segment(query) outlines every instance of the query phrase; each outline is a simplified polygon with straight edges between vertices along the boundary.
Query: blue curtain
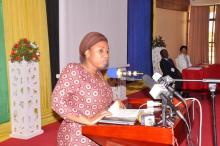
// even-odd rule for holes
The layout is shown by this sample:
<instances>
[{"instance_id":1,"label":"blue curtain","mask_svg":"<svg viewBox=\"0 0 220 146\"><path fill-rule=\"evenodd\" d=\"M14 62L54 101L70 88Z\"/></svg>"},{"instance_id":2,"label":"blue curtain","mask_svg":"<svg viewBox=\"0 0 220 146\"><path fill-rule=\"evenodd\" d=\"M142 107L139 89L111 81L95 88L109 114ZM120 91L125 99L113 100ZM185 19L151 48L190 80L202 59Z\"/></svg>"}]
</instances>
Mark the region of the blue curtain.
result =
<instances>
[{"instance_id":1,"label":"blue curtain","mask_svg":"<svg viewBox=\"0 0 220 146\"><path fill-rule=\"evenodd\" d=\"M153 4L152 0L128 0L128 60L127 60L130 65L129 71L130 70L136 70L140 72L142 72L146 74L152 75L152 51L151 47L152 35L152 25L153 21L152 17L153 9Z\"/></svg>"}]
</instances>

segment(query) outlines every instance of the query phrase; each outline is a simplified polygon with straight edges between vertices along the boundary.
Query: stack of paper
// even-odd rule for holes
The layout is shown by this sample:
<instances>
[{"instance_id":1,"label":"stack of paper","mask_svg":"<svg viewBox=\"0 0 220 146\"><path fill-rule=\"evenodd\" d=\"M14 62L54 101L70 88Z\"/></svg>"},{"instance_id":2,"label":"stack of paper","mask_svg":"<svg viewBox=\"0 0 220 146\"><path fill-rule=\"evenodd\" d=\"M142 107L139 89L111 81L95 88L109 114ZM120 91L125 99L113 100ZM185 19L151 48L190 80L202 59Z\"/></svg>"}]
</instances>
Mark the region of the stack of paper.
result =
<instances>
[{"instance_id":1,"label":"stack of paper","mask_svg":"<svg viewBox=\"0 0 220 146\"><path fill-rule=\"evenodd\" d=\"M124 109L120 108L120 103L118 102L116 102L107 110L110 111L112 114L113 115L109 117L105 117L101 120L98 122L105 123L119 124L130 125L134 125L138 117L138 114L141 112L143 112L147 114L155 114L153 113L161 110L161 108L155 108L139 109Z\"/></svg>"},{"instance_id":2,"label":"stack of paper","mask_svg":"<svg viewBox=\"0 0 220 146\"><path fill-rule=\"evenodd\" d=\"M139 111L138 109L121 109L117 111L118 112L113 113L111 117L106 117L104 118L100 121L98 122L105 123L121 124L130 125L134 125L136 121Z\"/></svg>"},{"instance_id":3,"label":"stack of paper","mask_svg":"<svg viewBox=\"0 0 220 146\"><path fill-rule=\"evenodd\" d=\"M122 124L130 125L134 125L134 124L136 121L139 111L139 109L121 109L119 103L120 102L116 102L109 108L108 112L109 110L112 114L112 116L103 118L100 122L105 123Z\"/></svg>"}]
</instances>

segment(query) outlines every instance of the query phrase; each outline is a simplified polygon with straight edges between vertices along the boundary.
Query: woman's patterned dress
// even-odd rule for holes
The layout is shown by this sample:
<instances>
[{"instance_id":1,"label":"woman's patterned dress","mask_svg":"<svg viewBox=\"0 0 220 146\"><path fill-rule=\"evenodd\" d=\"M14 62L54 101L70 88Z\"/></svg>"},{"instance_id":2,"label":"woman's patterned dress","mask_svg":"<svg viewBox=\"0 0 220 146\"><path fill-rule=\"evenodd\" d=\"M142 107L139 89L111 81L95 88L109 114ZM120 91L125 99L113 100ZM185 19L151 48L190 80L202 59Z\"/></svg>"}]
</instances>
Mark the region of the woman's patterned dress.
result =
<instances>
[{"instance_id":1,"label":"woman's patterned dress","mask_svg":"<svg viewBox=\"0 0 220 146\"><path fill-rule=\"evenodd\" d=\"M92 116L101 111L107 110L109 106L112 102L112 91L110 87L103 77L99 71L97 76L93 75L83 68L82 64L71 63L66 66L62 72L55 88L52 94L52 109L64 119L58 131L57 140L57 146L97 146L97 144L88 138L82 135L81 130L81 124L66 119L65 115L69 113L73 114L78 115Z\"/></svg>"}]
</instances>

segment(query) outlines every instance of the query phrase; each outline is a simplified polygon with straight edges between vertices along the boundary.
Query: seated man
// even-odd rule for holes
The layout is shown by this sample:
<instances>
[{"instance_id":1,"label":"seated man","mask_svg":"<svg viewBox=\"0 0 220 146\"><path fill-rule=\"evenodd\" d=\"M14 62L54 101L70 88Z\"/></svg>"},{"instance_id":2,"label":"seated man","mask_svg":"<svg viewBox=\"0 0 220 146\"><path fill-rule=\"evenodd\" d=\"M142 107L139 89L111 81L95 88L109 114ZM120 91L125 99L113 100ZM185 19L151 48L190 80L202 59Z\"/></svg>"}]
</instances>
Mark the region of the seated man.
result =
<instances>
[{"instance_id":1,"label":"seated man","mask_svg":"<svg viewBox=\"0 0 220 146\"><path fill-rule=\"evenodd\" d=\"M175 60L176 60L176 64L178 69L179 69L180 72L182 72L182 70L191 66L192 66L189 55L187 55L187 46L181 46L180 49L180 53Z\"/></svg>"},{"instance_id":2,"label":"seated man","mask_svg":"<svg viewBox=\"0 0 220 146\"><path fill-rule=\"evenodd\" d=\"M163 76L169 75L171 78L176 79L182 79L182 77L181 73L176 67L172 59L170 59L168 53L166 49L164 49L160 51L160 54L162 58L160 62L160 67L163 73ZM182 87L182 82L175 82L175 90L177 91L181 91Z\"/></svg>"}]
</instances>

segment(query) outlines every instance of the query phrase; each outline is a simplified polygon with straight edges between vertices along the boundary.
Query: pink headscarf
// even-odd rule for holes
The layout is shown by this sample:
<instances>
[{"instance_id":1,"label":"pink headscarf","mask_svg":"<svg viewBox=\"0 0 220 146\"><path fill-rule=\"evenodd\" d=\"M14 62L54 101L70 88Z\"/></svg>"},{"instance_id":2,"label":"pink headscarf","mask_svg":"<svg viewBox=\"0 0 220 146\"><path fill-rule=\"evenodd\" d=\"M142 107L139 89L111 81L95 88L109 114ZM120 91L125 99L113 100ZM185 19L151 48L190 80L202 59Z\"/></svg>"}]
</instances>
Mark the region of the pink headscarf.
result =
<instances>
[{"instance_id":1,"label":"pink headscarf","mask_svg":"<svg viewBox=\"0 0 220 146\"><path fill-rule=\"evenodd\" d=\"M84 61L85 57L85 51L89 49L94 45L99 42L104 41L108 42L107 38L102 34L98 32L91 32L87 34L86 34L82 40L79 47L80 58L81 62Z\"/></svg>"}]
</instances>

